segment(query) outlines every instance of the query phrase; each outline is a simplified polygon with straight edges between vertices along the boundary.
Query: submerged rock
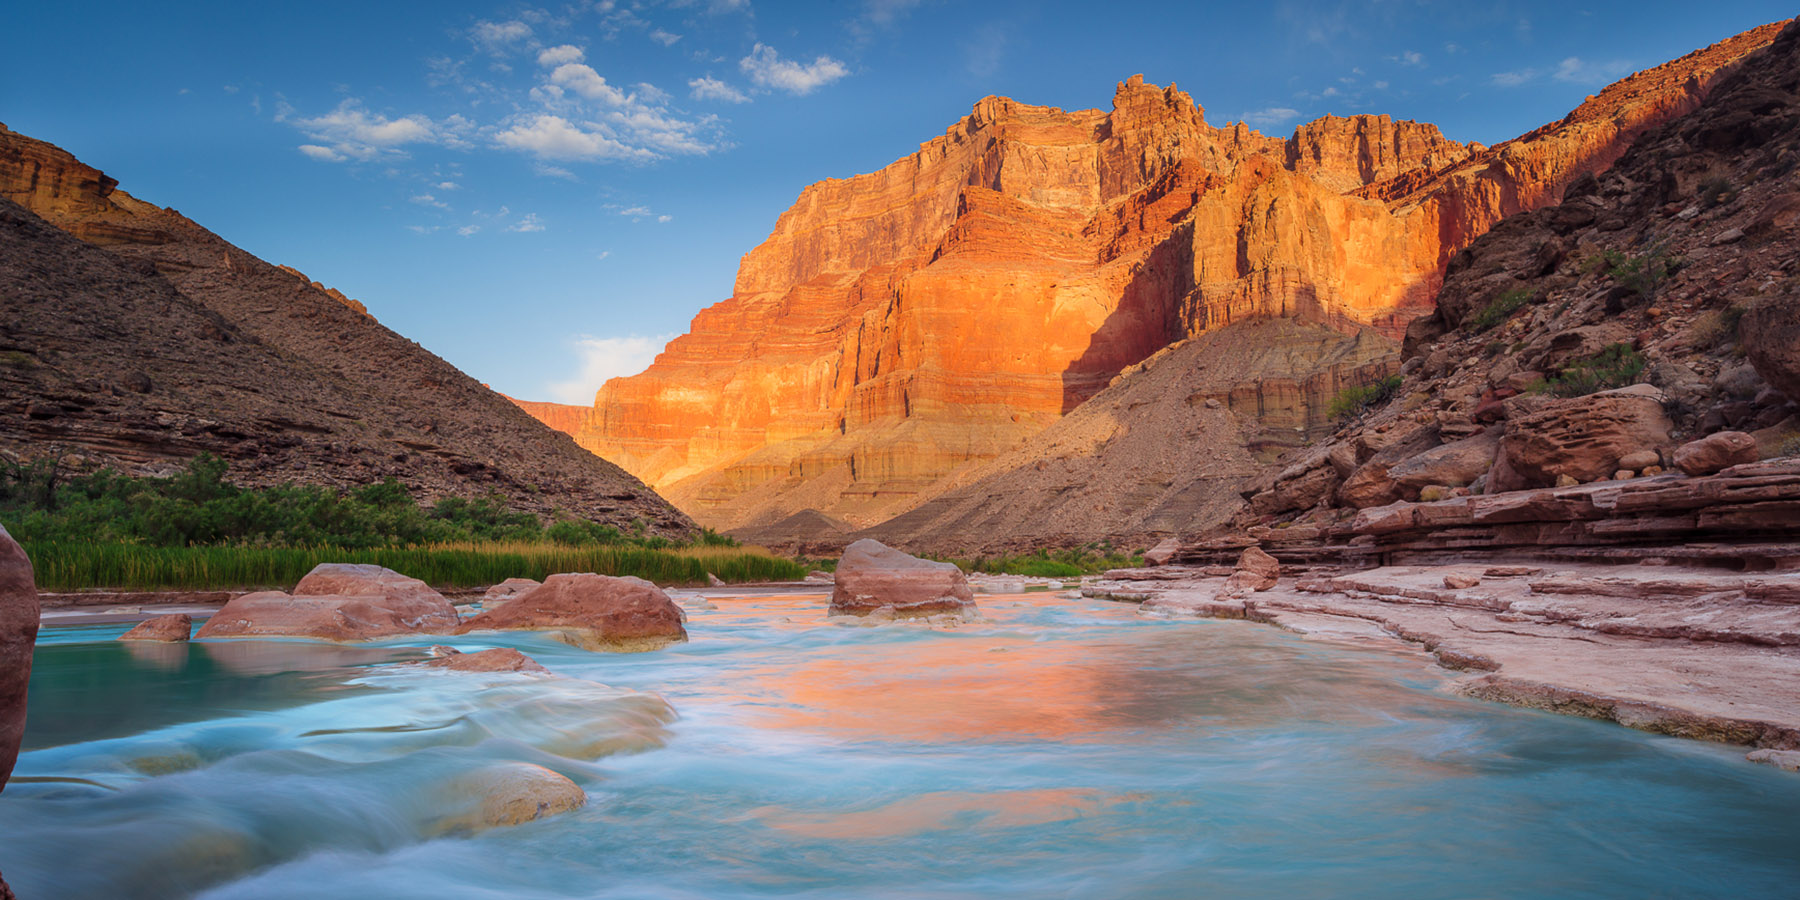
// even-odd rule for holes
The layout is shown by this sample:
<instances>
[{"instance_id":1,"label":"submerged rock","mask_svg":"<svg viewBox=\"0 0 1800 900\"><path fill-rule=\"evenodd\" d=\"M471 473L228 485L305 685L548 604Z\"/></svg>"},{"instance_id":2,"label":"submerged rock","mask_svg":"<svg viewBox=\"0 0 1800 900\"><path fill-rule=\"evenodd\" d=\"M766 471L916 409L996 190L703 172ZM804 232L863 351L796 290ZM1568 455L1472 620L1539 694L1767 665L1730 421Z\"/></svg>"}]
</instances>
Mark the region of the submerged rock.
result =
<instances>
[{"instance_id":1,"label":"submerged rock","mask_svg":"<svg viewBox=\"0 0 1800 900\"><path fill-rule=\"evenodd\" d=\"M1746 759L1752 762L1768 765L1794 772L1800 772L1800 751L1794 750L1765 749L1752 750L1746 755Z\"/></svg>"},{"instance_id":2,"label":"submerged rock","mask_svg":"<svg viewBox=\"0 0 1800 900\"><path fill-rule=\"evenodd\" d=\"M581 787L565 776L535 764L514 762L490 766L456 778L449 787L452 803L461 807L438 821L432 829L437 833L473 833L496 827L513 826L577 809L585 805L586 796Z\"/></svg>"},{"instance_id":3,"label":"submerged rock","mask_svg":"<svg viewBox=\"0 0 1800 900\"><path fill-rule=\"evenodd\" d=\"M24 550L0 526L0 789L3 789L15 763L25 727L27 690L29 685L33 650L39 626L40 612L32 565Z\"/></svg>"},{"instance_id":4,"label":"submerged rock","mask_svg":"<svg viewBox=\"0 0 1800 900\"><path fill-rule=\"evenodd\" d=\"M528 656L513 648L493 648L468 654L451 647L439 645L431 648L432 658L422 661L420 665L464 672L511 672L548 673L547 669Z\"/></svg>"},{"instance_id":5,"label":"submerged rock","mask_svg":"<svg viewBox=\"0 0 1800 900\"><path fill-rule=\"evenodd\" d=\"M118 640L127 641L185 642L190 639L192 624L192 616L185 614L169 614L155 617L142 622L122 635Z\"/></svg>"},{"instance_id":6,"label":"submerged rock","mask_svg":"<svg viewBox=\"0 0 1800 900\"><path fill-rule=\"evenodd\" d=\"M835 574L835 586L829 609L831 615L918 617L949 613L972 616L979 613L966 577L954 564L923 560L869 539L862 539L851 544L842 555Z\"/></svg>"},{"instance_id":7,"label":"submerged rock","mask_svg":"<svg viewBox=\"0 0 1800 900\"><path fill-rule=\"evenodd\" d=\"M651 582L635 577L615 577L581 573L550 575L541 586L521 594L497 609L487 611L463 623L457 633L486 630L523 630L552 632L559 638L586 650L634 651L655 649L687 639L681 610L667 594Z\"/></svg>"}]
</instances>

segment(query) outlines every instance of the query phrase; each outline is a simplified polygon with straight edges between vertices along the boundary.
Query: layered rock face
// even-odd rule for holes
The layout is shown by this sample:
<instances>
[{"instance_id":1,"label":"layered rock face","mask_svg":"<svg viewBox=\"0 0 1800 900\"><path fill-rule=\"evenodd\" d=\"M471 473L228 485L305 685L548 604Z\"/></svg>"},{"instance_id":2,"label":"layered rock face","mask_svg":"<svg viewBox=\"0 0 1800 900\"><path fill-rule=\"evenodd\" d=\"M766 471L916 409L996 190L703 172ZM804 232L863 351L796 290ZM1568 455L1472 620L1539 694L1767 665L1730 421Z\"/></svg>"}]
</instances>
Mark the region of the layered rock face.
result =
<instances>
[{"instance_id":1,"label":"layered rock face","mask_svg":"<svg viewBox=\"0 0 1800 900\"><path fill-rule=\"evenodd\" d=\"M514 508L544 513L557 509L628 528L638 518L665 535L686 532L692 523L634 478L590 454L445 362L371 319L359 304L297 272L263 262L176 213L117 191L115 181L56 147L0 128L0 453L17 460L60 455L71 469L110 466L132 474L164 474L202 450L229 460L232 480L254 486L296 481L348 487L395 476L427 501L446 496L480 497L496 491Z\"/></svg>"},{"instance_id":2,"label":"layered rock face","mask_svg":"<svg viewBox=\"0 0 1800 900\"><path fill-rule=\"evenodd\" d=\"M1350 331L1369 326L1397 338L1411 318L1428 310L1450 256L1505 215L1556 201L1570 181L1610 165L1635 133L1696 106L1720 70L1774 37L1774 27L1753 31L1611 87L1560 122L1491 149L1445 140L1433 126L1367 116L1310 122L1285 141L1242 126L1210 127L1188 94L1131 80L1118 86L1112 110L1067 112L990 96L941 137L879 172L812 185L782 217L768 240L743 258L732 297L702 312L643 375L608 382L577 439L667 493L683 509L717 528L769 524L809 508L858 526L870 525L937 495L957 471L996 457L1100 391L1119 373L1174 341L1255 317L1290 316Z\"/></svg>"}]
</instances>

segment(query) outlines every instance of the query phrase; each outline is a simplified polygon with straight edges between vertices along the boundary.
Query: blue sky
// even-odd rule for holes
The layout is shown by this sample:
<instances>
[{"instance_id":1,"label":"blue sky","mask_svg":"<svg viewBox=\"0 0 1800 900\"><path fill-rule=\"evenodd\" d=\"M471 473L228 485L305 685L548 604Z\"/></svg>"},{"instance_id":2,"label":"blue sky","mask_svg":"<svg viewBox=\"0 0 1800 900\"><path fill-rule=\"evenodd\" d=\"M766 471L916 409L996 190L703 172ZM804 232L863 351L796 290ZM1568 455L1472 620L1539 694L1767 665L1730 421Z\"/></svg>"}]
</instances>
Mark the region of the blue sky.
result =
<instances>
[{"instance_id":1,"label":"blue sky","mask_svg":"<svg viewBox=\"0 0 1800 900\"><path fill-rule=\"evenodd\" d=\"M361 299L386 324L510 395L587 403L604 377L636 371L700 309L729 295L737 264L808 182L878 169L940 133L988 93L1071 109L1109 106L1115 83L1135 73L1188 90L1214 125L1242 119L1275 136L1322 114L1382 113L1436 123L1451 139L1497 142L1558 118L1607 81L1795 12L1781 3L1427 2L1138 3L695 0L540 4L496 2L131 3L23 2L8 15L13 42L0 61L0 122L65 147L147 201L173 207L237 244Z\"/></svg>"}]
</instances>

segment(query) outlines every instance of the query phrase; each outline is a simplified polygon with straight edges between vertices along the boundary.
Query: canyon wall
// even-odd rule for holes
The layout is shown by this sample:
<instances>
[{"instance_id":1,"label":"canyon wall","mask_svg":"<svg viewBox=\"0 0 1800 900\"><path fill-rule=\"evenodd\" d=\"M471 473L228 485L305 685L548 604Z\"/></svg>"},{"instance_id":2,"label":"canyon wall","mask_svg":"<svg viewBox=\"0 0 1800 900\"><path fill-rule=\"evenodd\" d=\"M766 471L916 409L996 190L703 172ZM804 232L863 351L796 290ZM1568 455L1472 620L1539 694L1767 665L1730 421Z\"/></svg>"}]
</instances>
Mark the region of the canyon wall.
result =
<instances>
[{"instance_id":1,"label":"canyon wall","mask_svg":"<svg viewBox=\"0 0 1800 900\"><path fill-rule=\"evenodd\" d=\"M1636 133L1695 107L1721 69L1774 38L1778 25L1758 29L1613 85L1558 122L1492 148L1448 141L1431 125L1373 116L1322 119L1299 127L1288 140L1261 135L1240 123L1214 128L1186 93L1132 79L1117 86L1112 111L1063 111L990 96L941 136L879 172L811 185L742 262L731 297L700 313L644 374L608 382L577 439L650 483L701 522L722 528L771 523L810 508L860 528L912 509L1049 425L1104 388L1116 375L1171 343L1247 319L1285 316L1351 333L1366 327L1397 338L1411 319L1429 311L1451 256L1506 215L1555 202L1570 181L1608 166Z\"/></svg>"}]
</instances>

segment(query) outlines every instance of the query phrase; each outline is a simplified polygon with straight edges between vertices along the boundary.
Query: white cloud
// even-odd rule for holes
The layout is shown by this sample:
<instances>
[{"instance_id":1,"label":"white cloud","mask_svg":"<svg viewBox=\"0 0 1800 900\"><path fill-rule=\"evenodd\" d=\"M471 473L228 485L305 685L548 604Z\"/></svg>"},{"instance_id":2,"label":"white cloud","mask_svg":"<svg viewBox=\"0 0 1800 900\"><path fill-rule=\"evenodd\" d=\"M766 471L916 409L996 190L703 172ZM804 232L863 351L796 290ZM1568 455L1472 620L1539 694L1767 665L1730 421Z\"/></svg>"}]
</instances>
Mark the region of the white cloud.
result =
<instances>
[{"instance_id":1,"label":"white cloud","mask_svg":"<svg viewBox=\"0 0 1800 900\"><path fill-rule=\"evenodd\" d=\"M453 138L456 131L467 127L468 123L458 117L439 124L425 116L416 114L394 119L367 110L354 98L344 100L332 112L316 117L291 119L292 124L319 144L301 145L301 151L312 158L332 162L348 159L369 160L384 154L397 153L400 146L416 143L440 143ZM289 121L289 112L284 110L279 120Z\"/></svg>"},{"instance_id":2,"label":"white cloud","mask_svg":"<svg viewBox=\"0 0 1800 900\"><path fill-rule=\"evenodd\" d=\"M582 62L586 56L581 48L571 45L565 44L545 49L540 52L537 58L539 65L549 68L565 64Z\"/></svg>"},{"instance_id":3,"label":"white cloud","mask_svg":"<svg viewBox=\"0 0 1800 900\"><path fill-rule=\"evenodd\" d=\"M586 336L576 339L573 347L579 372L570 380L548 383L547 391L552 401L580 405L593 404L598 389L609 379L638 374L648 367L674 335L646 337L635 336L601 338Z\"/></svg>"},{"instance_id":4,"label":"white cloud","mask_svg":"<svg viewBox=\"0 0 1800 900\"><path fill-rule=\"evenodd\" d=\"M595 256L596 260L606 260L611 254L610 249L605 251L601 251Z\"/></svg>"},{"instance_id":5,"label":"white cloud","mask_svg":"<svg viewBox=\"0 0 1800 900\"><path fill-rule=\"evenodd\" d=\"M843 63L830 57L821 55L810 64L804 65L794 61L781 59L774 48L757 42L749 55L740 60L740 67L757 86L781 90L798 95L803 95L848 75L848 70Z\"/></svg>"},{"instance_id":6,"label":"white cloud","mask_svg":"<svg viewBox=\"0 0 1800 900\"><path fill-rule=\"evenodd\" d=\"M1271 107L1253 112L1245 113L1243 117L1243 121L1255 128L1262 129L1282 126L1299 118L1301 114L1298 110L1282 107Z\"/></svg>"},{"instance_id":7,"label":"white cloud","mask_svg":"<svg viewBox=\"0 0 1800 900\"><path fill-rule=\"evenodd\" d=\"M1620 60L1605 62L1597 62L1585 61L1578 57L1569 57L1561 61L1551 76L1557 80L1568 83L1593 86L1607 84L1620 79L1633 72L1635 68L1631 63Z\"/></svg>"},{"instance_id":8,"label":"white cloud","mask_svg":"<svg viewBox=\"0 0 1800 900\"><path fill-rule=\"evenodd\" d=\"M1390 56L1389 59L1405 66L1421 67L1425 65L1425 61L1423 56L1420 52L1412 50L1407 50L1396 56Z\"/></svg>"},{"instance_id":9,"label":"white cloud","mask_svg":"<svg viewBox=\"0 0 1800 900\"><path fill-rule=\"evenodd\" d=\"M618 214L622 216L631 217L645 217L653 215L652 211L648 207L639 205L626 208L619 210Z\"/></svg>"},{"instance_id":10,"label":"white cloud","mask_svg":"<svg viewBox=\"0 0 1800 900\"><path fill-rule=\"evenodd\" d=\"M299 151L313 159L328 162L342 162L349 158L327 147L310 144L303 144L298 147Z\"/></svg>"},{"instance_id":11,"label":"white cloud","mask_svg":"<svg viewBox=\"0 0 1800 900\"><path fill-rule=\"evenodd\" d=\"M450 191L459 190L461 186L456 183L451 181L438 182L435 186L437 189Z\"/></svg>"},{"instance_id":12,"label":"white cloud","mask_svg":"<svg viewBox=\"0 0 1800 900\"><path fill-rule=\"evenodd\" d=\"M748 102L750 98L740 91L725 82L709 77L703 77L689 80L692 98L698 100L713 100L734 103Z\"/></svg>"},{"instance_id":13,"label":"white cloud","mask_svg":"<svg viewBox=\"0 0 1800 900\"><path fill-rule=\"evenodd\" d=\"M461 227L457 229L457 234L466 237L473 235L481 230L481 226L472 224Z\"/></svg>"},{"instance_id":14,"label":"white cloud","mask_svg":"<svg viewBox=\"0 0 1800 900\"><path fill-rule=\"evenodd\" d=\"M479 22L470 30L471 38L479 46L491 53L503 53L532 35L532 28L524 22L515 20L499 23L484 21Z\"/></svg>"},{"instance_id":15,"label":"white cloud","mask_svg":"<svg viewBox=\"0 0 1800 900\"><path fill-rule=\"evenodd\" d=\"M437 200L432 194L426 193L413 196L410 199L410 203L442 209L449 209L448 204Z\"/></svg>"},{"instance_id":16,"label":"white cloud","mask_svg":"<svg viewBox=\"0 0 1800 900\"><path fill-rule=\"evenodd\" d=\"M664 214L657 216L657 223L667 223L673 221L673 215Z\"/></svg>"},{"instance_id":17,"label":"white cloud","mask_svg":"<svg viewBox=\"0 0 1800 900\"><path fill-rule=\"evenodd\" d=\"M535 213L528 213L517 222L505 229L510 232L530 233L544 231L545 227Z\"/></svg>"},{"instance_id":18,"label":"white cloud","mask_svg":"<svg viewBox=\"0 0 1800 900\"><path fill-rule=\"evenodd\" d=\"M541 158L561 160L594 160L617 159L647 160L654 158L655 154L642 148L629 147L601 133L583 128L559 116L551 115L539 115L498 133L494 139L503 146L532 153Z\"/></svg>"},{"instance_id":19,"label":"white cloud","mask_svg":"<svg viewBox=\"0 0 1800 900\"><path fill-rule=\"evenodd\" d=\"M1528 83L1536 79L1540 73L1536 69L1529 68L1525 69L1498 73L1491 75L1491 83L1501 87L1517 87Z\"/></svg>"},{"instance_id":20,"label":"white cloud","mask_svg":"<svg viewBox=\"0 0 1800 900\"><path fill-rule=\"evenodd\" d=\"M671 46L682 39L682 35L674 34L660 28L656 28L649 33L650 38L666 47Z\"/></svg>"},{"instance_id":21,"label":"white cloud","mask_svg":"<svg viewBox=\"0 0 1800 900\"><path fill-rule=\"evenodd\" d=\"M576 175L568 169L546 164L540 163L534 166L534 173L541 176L560 178L568 180L578 180Z\"/></svg>"},{"instance_id":22,"label":"white cloud","mask_svg":"<svg viewBox=\"0 0 1800 900\"><path fill-rule=\"evenodd\" d=\"M610 84L591 67L584 64L571 63L558 66L550 76L551 82L589 99L597 100L616 106L625 104L629 98L627 94Z\"/></svg>"},{"instance_id":23,"label":"white cloud","mask_svg":"<svg viewBox=\"0 0 1800 900\"><path fill-rule=\"evenodd\" d=\"M441 226L407 225L407 229L421 235L432 233L439 230Z\"/></svg>"}]
</instances>

